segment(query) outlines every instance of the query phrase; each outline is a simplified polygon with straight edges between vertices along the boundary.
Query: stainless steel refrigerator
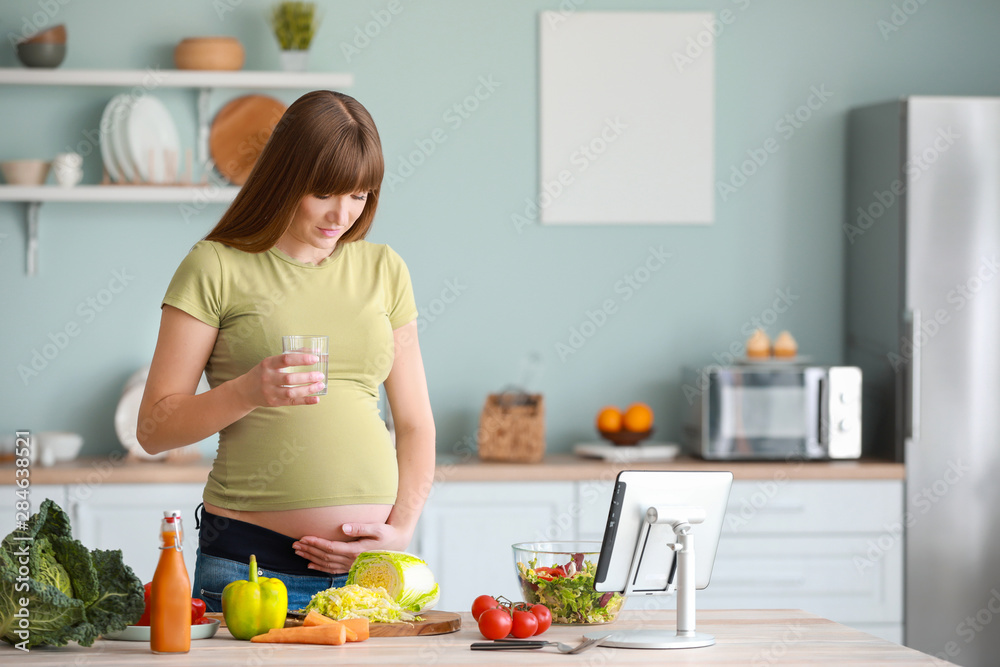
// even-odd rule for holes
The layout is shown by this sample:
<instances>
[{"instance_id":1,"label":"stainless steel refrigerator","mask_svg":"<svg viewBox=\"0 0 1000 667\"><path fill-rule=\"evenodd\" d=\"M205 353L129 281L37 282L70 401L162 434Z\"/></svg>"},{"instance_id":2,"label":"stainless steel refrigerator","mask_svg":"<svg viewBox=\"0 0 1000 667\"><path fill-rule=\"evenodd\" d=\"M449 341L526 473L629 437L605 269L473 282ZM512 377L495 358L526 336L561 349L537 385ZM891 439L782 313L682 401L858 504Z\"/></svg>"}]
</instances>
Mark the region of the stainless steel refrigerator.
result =
<instances>
[{"instance_id":1,"label":"stainless steel refrigerator","mask_svg":"<svg viewBox=\"0 0 1000 667\"><path fill-rule=\"evenodd\" d=\"M890 549L893 539L905 545L905 644L962 665L1000 665L1000 263L1000 98L911 97L851 111L848 124L846 251L846 358L864 370L864 453L906 462L905 512L902 534L889 526L883 543Z\"/></svg>"}]
</instances>

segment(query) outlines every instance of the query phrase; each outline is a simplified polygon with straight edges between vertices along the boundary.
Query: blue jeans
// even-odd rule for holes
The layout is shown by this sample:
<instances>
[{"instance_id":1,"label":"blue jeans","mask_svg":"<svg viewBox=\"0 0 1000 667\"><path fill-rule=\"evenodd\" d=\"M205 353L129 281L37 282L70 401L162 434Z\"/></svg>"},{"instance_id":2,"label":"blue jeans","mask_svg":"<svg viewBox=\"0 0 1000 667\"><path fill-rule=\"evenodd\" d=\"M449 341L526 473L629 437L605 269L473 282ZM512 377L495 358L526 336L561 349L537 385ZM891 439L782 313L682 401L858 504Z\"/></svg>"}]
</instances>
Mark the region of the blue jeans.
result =
<instances>
[{"instance_id":1,"label":"blue jeans","mask_svg":"<svg viewBox=\"0 0 1000 667\"><path fill-rule=\"evenodd\" d=\"M219 557L204 555L198 548L192 596L204 599L208 612L222 612L222 592L228 583L239 580L247 580L249 575L247 564ZM334 587L346 586L347 574L336 575L310 576L286 574L258 567L258 576L279 579L284 582L288 591L288 610L298 610L304 608L317 592Z\"/></svg>"}]
</instances>

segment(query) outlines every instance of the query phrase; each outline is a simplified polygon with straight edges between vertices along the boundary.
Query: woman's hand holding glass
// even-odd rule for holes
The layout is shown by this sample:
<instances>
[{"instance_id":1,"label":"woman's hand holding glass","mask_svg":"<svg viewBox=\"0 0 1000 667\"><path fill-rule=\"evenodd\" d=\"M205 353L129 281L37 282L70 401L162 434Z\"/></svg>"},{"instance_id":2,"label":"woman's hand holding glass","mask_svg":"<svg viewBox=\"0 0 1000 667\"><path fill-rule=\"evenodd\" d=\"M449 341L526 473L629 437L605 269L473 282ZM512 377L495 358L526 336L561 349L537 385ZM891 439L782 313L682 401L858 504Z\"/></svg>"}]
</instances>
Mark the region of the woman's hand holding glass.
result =
<instances>
[{"instance_id":1,"label":"woman's hand holding glass","mask_svg":"<svg viewBox=\"0 0 1000 667\"><path fill-rule=\"evenodd\" d=\"M277 407L293 405L310 405L319 403L320 397L310 395L322 390L325 386L325 378L321 372L283 372L290 367L311 365L319 362L319 357L313 354L291 353L284 353L264 359L243 376L243 395L255 407Z\"/></svg>"}]
</instances>

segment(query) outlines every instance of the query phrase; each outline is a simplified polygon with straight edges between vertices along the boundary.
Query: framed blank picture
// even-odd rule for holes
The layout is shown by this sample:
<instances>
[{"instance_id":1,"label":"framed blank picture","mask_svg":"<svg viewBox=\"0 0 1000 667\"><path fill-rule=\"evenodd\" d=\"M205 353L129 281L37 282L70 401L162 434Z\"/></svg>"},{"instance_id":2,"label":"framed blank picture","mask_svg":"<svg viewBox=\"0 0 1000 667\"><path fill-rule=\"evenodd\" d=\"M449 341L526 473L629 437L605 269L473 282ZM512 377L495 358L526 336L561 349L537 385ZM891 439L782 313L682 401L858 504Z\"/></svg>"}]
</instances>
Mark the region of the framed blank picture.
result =
<instances>
[{"instance_id":1,"label":"framed blank picture","mask_svg":"<svg viewBox=\"0 0 1000 667\"><path fill-rule=\"evenodd\" d=\"M553 12L540 12L540 159L539 212L542 223L712 223L714 216L714 36L711 29L715 14L698 12Z\"/></svg>"}]
</instances>

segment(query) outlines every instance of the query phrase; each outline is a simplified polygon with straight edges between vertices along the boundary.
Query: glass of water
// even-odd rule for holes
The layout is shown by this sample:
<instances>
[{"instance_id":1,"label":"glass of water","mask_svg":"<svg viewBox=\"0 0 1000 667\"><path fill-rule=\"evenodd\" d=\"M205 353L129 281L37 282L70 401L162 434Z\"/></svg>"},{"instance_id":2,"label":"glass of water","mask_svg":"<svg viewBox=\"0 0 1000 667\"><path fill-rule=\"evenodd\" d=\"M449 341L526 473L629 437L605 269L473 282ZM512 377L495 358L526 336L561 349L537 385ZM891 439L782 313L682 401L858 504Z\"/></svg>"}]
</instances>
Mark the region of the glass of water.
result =
<instances>
[{"instance_id":1,"label":"glass of water","mask_svg":"<svg viewBox=\"0 0 1000 667\"><path fill-rule=\"evenodd\" d=\"M282 345L283 353L293 353L310 354L320 357L316 364L286 367L280 370L287 373L320 372L323 376L324 388L320 391L309 395L312 396L321 396L327 394L328 372L328 336L298 335L282 336ZM286 385L291 387L307 385Z\"/></svg>"}]
</instances>

